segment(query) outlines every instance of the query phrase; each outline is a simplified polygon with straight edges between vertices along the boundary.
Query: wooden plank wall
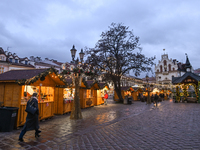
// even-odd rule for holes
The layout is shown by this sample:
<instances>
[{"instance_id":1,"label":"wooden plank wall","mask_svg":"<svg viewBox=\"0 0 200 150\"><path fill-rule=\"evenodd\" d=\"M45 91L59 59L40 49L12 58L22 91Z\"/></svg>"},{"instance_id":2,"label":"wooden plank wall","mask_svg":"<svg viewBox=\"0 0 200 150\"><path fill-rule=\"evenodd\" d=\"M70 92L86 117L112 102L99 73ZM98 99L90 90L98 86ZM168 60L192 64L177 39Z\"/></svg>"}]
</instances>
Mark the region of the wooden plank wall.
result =
<instances>
[{"instance_id":1,"label":"wooden plank wall","mask_svg":"<svg viewBox=\"0 0 200 150\"><path fill-rule=\"evenodd\" d=\"M55 89L54 93L55 91L54 96L54 108L55 112L53 113L58 114L63 114L64 112L64 108L63 104L64 106L63 101L63 90L65 89L61 88L55 88Z\"/></svg>"},{"instance_id":2,"label":"wooden plank wall","mask_svg":"<svg viewBox=\"0 0 200 150\"><path fill-rule=\"evenodd\" d=\"M101 90L97 90L97 96L96 105L101 105L102 103Z\"/></svg>"},{"instance_id":3,"label":"wooden plank wall","mask_svg":"<svg viewBox=\"0 0 200 150\"><path fill-rule=\"evenodd\" d=\"M4 93L5 89L4 91L5 86L4 88L5 84L4 83L0 83L0 104L3 105L4 105Z\"/></svg>"},{"instance_id":4,"label":"wooden plank wall","mask_svg":"<svg viewBox=\"0 0 200 150\"><path fill-rule=\"evenodd\" d=\"M58 93L59 89L60 88L54 88L54 108L55 112L53 113L57 114L58 112L58 103L59 91Z\"/></svg>"},{"instance_id":5,"label":"wooden plank wall","mask_svg":"<svg viewBox=\"0 0 200 150\"><path fill-rule=\"evenodd\" d=\"M25 111L26 107L26 104L22 104L21 106L20 104L20 109L18 110L18 114L19 118L18 116L17 126L21 126L25 124L26 120L27 112Z\"/></svg>"},{"instance_id":6,"label":"wooden plank wall","mask_svg":"<svg viewBox=\"0 0 200 150\"><path fill-rule=\"evenodd\" d=\"M138 100L138 96L137 98L138 92L132 92L133 101L134 100Z\"/></svg>"},{"instance_id":7,"label":"wooden plank wall","mask_svg":"<svg viewBox=\"0 0 200 150\"><path fill-rule=\"evenodd\" d=\"M6 84L5 85L4 100L4 106L9 107L20 107L21 97L21 90L22 90L21 86L17 85L19 84L12 83L8 83Z\"/></svg>"}]
</instances>

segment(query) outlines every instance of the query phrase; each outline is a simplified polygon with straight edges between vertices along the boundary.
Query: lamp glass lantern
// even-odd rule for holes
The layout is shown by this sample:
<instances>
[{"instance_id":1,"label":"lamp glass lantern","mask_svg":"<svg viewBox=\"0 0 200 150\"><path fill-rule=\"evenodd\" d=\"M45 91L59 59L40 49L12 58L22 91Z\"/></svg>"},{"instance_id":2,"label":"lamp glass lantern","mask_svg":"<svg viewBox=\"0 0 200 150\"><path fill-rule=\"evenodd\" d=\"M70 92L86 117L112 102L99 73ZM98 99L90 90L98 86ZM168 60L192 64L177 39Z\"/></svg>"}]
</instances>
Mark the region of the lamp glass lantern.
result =
<instances>
[{"instance_id":1,"label":"lamp glass lantern","mask_svg":"<svg viewBox=\"0 0 200 150\"><path fill-rule=\"evenodd\" d=\"M83 49L81 49L81 53L80 51L79 56L82 63L83 59L85 52L84 54Z\"/></svg>"},{"instance_id":2,"label":"lamp glass lantern","mask_svg":"<svg viewBox=\"0 0 200 150\"><path fill-rule=\"evenodd\" d=\"M73 62L76 54L77 49L76 51L74 44L72 48L70 51L71 51L71 55L73 60Z\"/></svg>"}]
</instances>

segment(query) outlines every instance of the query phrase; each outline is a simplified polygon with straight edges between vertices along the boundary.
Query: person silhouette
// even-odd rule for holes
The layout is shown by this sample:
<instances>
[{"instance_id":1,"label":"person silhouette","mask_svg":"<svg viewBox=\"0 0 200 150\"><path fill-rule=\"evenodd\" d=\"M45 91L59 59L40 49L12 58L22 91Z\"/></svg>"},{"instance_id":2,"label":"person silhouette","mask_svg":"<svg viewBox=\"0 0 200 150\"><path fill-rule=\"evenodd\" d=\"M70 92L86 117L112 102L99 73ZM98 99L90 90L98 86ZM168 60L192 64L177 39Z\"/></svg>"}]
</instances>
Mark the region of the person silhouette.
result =
<instances>
[{"instance_id":1,"label":"person silhouette","mask_svg":"<svg viewBox=\"0 0 200 150\"><path fill-rule=\"evenodd\" d=\"M21 132L19 136L19 141L23 142L23 140L24 142L23 137L27 131L34 130L35 130L35 137L39 137L40 135L38 134L42 131L39 130L39 111L38 106L37 93L33 93L32 97L28 100L27 104L28 106L28 103L31 103L32 107L33 106L37 109L35 113L35 114L28 113L26 119L26 121Z\"/></svg>"}]
</instances>

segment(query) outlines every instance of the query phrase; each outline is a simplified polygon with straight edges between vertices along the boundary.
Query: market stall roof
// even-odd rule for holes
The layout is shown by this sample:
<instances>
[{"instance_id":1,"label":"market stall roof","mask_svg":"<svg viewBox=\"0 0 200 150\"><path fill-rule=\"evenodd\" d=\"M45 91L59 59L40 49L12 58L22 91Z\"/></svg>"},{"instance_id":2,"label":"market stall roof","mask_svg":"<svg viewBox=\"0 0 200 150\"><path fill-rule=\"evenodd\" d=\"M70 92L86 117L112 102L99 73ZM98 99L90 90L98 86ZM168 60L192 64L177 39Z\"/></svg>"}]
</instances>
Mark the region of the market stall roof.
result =
<instances>
[{"instance_id":1,"label":"market stall roof","mask_svg":"<svg viewBox=\"0 0 200 150\"><path fill-rule=\"evenodd\" d=\"M102 82L98 83L98 84L101 90L102 89L106 87L108 90L109 88L108 84L104 82Z\"/></svg>"},{"instance_id":2,"label":"market stall roof","mask_svg":"<svg viewBox=\"0 0 200 150\"><path fill-rule=\"evenodd\" d=\"M191 72L186 72L183 76L179 77L172 77L172 82L173 84L186 83L198 83L199 80L200 82L200 76L197 75Z\"/></svg>"},{"instance_id":3,"label":"market stall roof","mask_svg":"<svg viewBox=\"0 0 200 150\"><path fill-rule=\"evenodd\" d=\"M65 78L65 80L68 84L68 87L73 88L71 87L75 87L75 85L73 83L73 81L71 77L69 78ZM82 79L81 86L80 87L86 88L87 85L86 84Z\"/></svg>"},{"instance_id":4,"label":"market stall roof","mask_svg":"<svg viewBox=\"0 0 200 150\"><path fill-rule=\"evenodd\" d=\"M123 86L125 87L121 87L122 92L123 91L126 91L131 90L129 91L134 91L134 89L130 86Z\"/></svg>"},{"instance_id":5,"label":"market stall roof","mask_svg":"<svg viewBox=\"0 0 200 150\"><path fill-rule=\"evenodd\" d=\"M47 79L48 77L48 81L52 81L55 85L63 85L67 84L62 77L57 74L57 70L56 70L53 68L50 68L46 69L38 69L20 70L13 70L0 74L0 82L16 82L21 85L25 85L26 84L28 85L37 83L39 81L40 83L44 81L46 77Z\"/></svg>"},{"instance_id":6,"label":"market stall roof","mask_svg":"<svg viewBox=\"0 0 200 150\"><path fill-rule=\"evenodd\" d=\"M133 90L137 92L138 91L143 92L145 90L143 88L137 87L133 87Z\"/></svg>"},{"instance_id":7,"label":"market stall roof","mask_svg":"<svg viewBox=\"0 0 200 150\"><path fill-rule=\"evenodd\" d=\"M37 75L45 71L47 69L31 69L29 70L14 70L8 71L4 73L0 74L0 81L14 81L12 80L16 81L17 80L28 79L32 78Z\"/></svg>"},{"instance_id":8,"label":"market stall roof","mask_svg":"<svg viewBox=\"0 0 200 150\"><path fill-rule=\"evenodd\" d=\"M88 89L89 87L89 89L93 87L93 88L98 89L101 87L99 86L97 81L91 80L86 80L88 81L84 81L84 85L85 84Z\"/></svg>"}]
</instances>

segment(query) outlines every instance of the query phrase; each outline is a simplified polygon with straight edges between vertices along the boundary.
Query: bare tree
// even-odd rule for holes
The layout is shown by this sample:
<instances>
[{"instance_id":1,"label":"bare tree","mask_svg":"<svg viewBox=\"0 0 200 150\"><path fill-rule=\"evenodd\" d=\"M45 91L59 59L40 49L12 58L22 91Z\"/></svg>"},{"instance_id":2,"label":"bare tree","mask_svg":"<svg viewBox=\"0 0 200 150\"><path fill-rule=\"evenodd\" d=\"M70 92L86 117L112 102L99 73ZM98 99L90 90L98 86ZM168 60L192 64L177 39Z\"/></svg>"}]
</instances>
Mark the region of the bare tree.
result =
<instances>
[{"instance_id":1,"label":"bare tree","mask_svg":"<svg viewBox=\"0 0 200 150\"><path fill-rule=\"evenodd\" d=\"M123 100L121 93L121 89L120 84L121 76L126 74L132 71L135 75L136 76L140 75L141 72L147 72L151 70L151 66L154 65L153 61L156 57L151 57L149 58L145 57L145 55L141 53L142 49L138 43L139 41L139 37L135 36L134 37L133 31L128 31L129 27L124 26L122 23L116 24L117 23L112 23L108 31L104 32L100 35L101 39L99 40L98 41L94 48L86 48L85 52L87 56L87 60L86 61L95 68L98 72L100 74L104 73L104 79L113 81L115 90L118 96L120 101L122 102Z\"/></svg>"}]
</instances>

